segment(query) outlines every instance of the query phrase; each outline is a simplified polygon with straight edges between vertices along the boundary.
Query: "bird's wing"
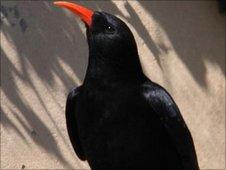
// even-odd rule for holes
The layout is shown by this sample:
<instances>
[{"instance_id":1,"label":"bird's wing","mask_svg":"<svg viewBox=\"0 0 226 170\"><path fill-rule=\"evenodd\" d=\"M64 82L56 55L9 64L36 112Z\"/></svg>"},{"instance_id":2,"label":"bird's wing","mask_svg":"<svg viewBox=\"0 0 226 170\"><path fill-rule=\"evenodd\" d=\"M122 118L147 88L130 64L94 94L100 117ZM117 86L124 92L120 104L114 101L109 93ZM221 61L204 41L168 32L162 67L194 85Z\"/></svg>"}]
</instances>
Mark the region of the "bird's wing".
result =
<instances>
[{"instance_id":1,"label":"bird's wing","mask_svg":"<svg viewBox=\"0 0 226 170\"><path fill-rule=\"evenodd\" d=\"M172 142L175 146L175 147L183 162L183 165L186 170L195 170L199 169L198 166L196 154L191 134L185 123L177 106L170 95L160 86L156 84L151 82L151 86L150 84L143 85L144 89L143 93L149 105L153 111L157 114L166 130L169 135Z\"/></svg>"},{"instance_id":2,"label":"bird's wing","mask_svg":"<svg viewBox=\"0 0 226 170\"><path fill-rule=\"evenodd\" d=\"M76 122L76 117L75 119L76 113L76 104L79 92L81 88L81 86L72 90L68 95L66 105L66 123L69 136L71 142L75 152L76 152L77 156L82 160L86 160L86 158L82 147L80 141L78 133L78 130Z\"/></svg>"}]
</instances>

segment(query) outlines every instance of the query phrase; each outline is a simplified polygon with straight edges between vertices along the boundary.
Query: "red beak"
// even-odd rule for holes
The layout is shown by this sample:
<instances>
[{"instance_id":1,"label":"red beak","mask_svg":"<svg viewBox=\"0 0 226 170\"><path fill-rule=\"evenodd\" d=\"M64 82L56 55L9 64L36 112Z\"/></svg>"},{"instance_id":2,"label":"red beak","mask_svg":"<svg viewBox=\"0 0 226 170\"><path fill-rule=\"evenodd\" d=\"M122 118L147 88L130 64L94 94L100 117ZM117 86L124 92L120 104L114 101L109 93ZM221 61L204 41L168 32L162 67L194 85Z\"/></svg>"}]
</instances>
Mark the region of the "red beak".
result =
<instances>
[{"instance_id":1,"label":"red beak","mask_svg":"<svg viewBox=\"0 0 226 170\"><path fill-rule=\"evenodd\" d=\"M55 4L53 5L61 6L59 7L64 7L70 10L77 15L89 26L91 26L92 22L92 17L94 12L91 10L79 5L72 3L64 1L57 1L53 3Z\"/></svg>"}]
</instances>

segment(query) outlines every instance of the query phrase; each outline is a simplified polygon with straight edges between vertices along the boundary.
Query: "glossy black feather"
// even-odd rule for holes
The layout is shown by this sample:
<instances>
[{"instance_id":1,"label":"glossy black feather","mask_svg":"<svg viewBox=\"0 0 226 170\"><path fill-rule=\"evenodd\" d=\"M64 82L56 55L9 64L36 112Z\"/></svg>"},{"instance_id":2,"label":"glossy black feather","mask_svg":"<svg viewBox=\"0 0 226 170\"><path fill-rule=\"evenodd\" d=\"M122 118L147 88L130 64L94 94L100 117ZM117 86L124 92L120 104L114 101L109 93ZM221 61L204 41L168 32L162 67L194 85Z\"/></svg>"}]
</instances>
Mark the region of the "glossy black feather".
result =
<instances>
[{"instance_id":1,"label":"glossy black feather","mask_svg":"<svg viewBox=\"0 0 226 170\"><path fill-rule=\"evenodd\" d=\"M135 40L131 32L124 22L112 15L102 12L95 12L91 27L87 27L87 37L89 48L89 62L85 78L82 87L79 91L79 96L76 92L72 92L70 96L77 96L75 97L69 97L68 104L69 108L67 120L69 135L77 155L82 159L86 158L92 170L118 170L137 169L160 170L198 170L198 165L194 145L189 131L182 117L178 108L172 98L163 88L149 80L144 74L139 61L139 57Z\"/></svg>"},{"instance_id":2,"label":"glossy black feather","mask_svg":"<svg viewBox=\"0 0 226 170\"><path fill-rule=\"evenodd\" d=\"M179 155L181 159L184 169L188 170L199 169L194 145L193 142L190 132L184 121L178 108L176 104L172 98L166 90L160 86L155 83L148 81L150 82L143 84L144 91L143 93L153 111L157 114L162 124L165 128L170 137L171 142L174 144L175 148Z\"/></svg>"},{"instance_id":3,"label":"glossy black feather","mask_svg":"<svg viewBox=\"0 0 226 170\"><path fill-rule=\"evenodd\" d=\"M79 92L81 87L79 87L74 89L68 94L66 105L66 113L65 111L66 119L66 124L70 140L74 149L74 150L79 158L82 160L86 160L86 159L82 146L80 142L77 125L76 120L76 110L75 112L76 104Z\"/></svg>"}]
</instances>

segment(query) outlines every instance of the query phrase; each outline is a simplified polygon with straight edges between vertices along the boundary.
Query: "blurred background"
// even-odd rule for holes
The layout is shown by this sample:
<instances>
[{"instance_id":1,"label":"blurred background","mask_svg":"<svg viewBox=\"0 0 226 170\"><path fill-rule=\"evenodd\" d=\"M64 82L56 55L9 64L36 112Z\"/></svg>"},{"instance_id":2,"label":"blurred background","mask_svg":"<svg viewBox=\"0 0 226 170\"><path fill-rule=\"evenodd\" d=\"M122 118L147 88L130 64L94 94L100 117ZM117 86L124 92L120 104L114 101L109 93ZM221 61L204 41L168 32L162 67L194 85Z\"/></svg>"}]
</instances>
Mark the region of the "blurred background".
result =
<instances>
[{"instance_id":1,"label":"blurred background","mask_svg":"<svg viewBox=\"0 0 226 170\"><path fill-rule=\"evenodd\" d=\"M1 28L1 169L89 169L88 163L79 161L74 153L67 134L64 111L67 94L74 87L80 85L83 81L87 65L88 51L85 34L85 28L82 22L69 11L56 7L49 1L1 1L1 18L0 22ZM141 62L145 73L149 78L165 87L171 93L179 107L184 118L192 134L197 152L200 169L225 169L225 15L220 14L217 1L133 1L78 1L78 3L95 10L105 11L119 17L127 23L134 34L138 47Z\"/></svg>"}]
</instances>

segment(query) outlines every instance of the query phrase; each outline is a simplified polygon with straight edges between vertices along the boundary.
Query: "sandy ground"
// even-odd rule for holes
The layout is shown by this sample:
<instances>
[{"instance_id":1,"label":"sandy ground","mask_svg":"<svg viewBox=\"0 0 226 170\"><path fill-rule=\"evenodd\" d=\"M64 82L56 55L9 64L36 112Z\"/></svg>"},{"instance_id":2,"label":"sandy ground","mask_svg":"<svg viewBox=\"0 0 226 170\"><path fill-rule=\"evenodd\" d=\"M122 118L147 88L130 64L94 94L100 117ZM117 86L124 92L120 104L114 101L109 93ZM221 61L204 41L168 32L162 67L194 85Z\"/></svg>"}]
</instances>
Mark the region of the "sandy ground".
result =
<instances>
[{"instance_id":1,"label":"sandy ground","mask_svg":"<svg viewBox=\"0 0 226 170\"><path fill-rule=\"evenodd\" d=\"M64 114L65 100L68 92L74 87L82 83L87 65L87 48L84 25L73 15L67 11L53 6L51 2L7 1L2 1L1 8L1 169L88 169L87 163L79 161L73 151L67 135ZM193 136L198 156L199 164L202 169L225 169L225 15L221 16L218 12L216 1L156 1L152 2L146 1L111 1L107 2L101 1L89 2L83 1L78 2L95 10L102 10L117 15L129 25L133 32L138 45L141 61L146 75L166 88L174 97Z\"/></svg>"}]
</instances>

